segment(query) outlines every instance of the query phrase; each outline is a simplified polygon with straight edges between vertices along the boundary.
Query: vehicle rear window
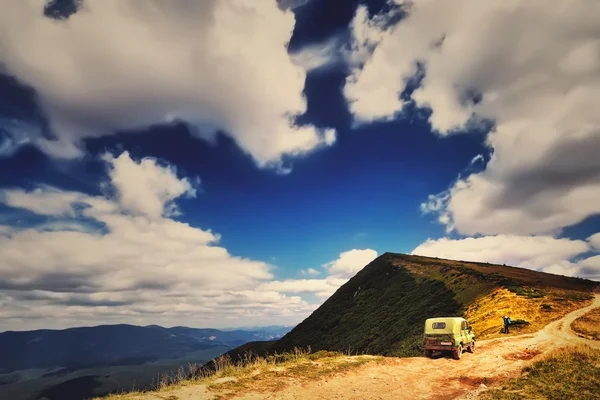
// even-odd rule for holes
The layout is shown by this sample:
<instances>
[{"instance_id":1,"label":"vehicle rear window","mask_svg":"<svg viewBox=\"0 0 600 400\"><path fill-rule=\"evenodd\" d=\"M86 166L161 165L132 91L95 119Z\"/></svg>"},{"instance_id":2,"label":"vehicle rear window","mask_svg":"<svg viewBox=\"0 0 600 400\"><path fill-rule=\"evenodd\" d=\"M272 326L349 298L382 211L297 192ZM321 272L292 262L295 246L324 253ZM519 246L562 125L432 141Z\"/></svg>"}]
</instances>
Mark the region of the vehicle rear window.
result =
<instances>
[{"instance_id":1,"label":"vehicle rear window","mask_svg":"<svg viewBox=\"0 0 600 400\"><path fill-rule=\"evenodd\" d=\"M435 322L432 324L432 328L435 329L445 329L446 327L446 323L444 322Z\"/></svg>"}]
</instances>

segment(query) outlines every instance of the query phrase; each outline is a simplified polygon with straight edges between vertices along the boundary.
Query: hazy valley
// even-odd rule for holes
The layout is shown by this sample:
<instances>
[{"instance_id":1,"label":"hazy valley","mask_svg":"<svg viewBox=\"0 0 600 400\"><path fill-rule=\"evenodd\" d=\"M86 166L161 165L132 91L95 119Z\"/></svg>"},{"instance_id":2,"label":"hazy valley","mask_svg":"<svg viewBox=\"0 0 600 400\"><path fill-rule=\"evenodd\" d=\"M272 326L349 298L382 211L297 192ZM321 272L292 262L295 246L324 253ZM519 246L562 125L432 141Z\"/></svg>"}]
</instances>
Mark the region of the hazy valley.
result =
<instances>
[{"instance_id":1,"label":"hazy valley","mask_svg":"<svg viewBox=\"0 0 600 400\"><path fill-rule=\"evenodd\" d=\"M15 400L35 399L45 397L50 400L75 400L113 392L147 388L157 383L159 377L166 373L175 373L177 369L190 363L202 364L231 349L252 340L273 340L279 338L288 331L291 327L271 327L254 330L235 330L199 329L183 327L165 328L158 326L107 325L103 326L57 330L43 330L0 333L0 398Z\"/></svg>"}]
</instances>

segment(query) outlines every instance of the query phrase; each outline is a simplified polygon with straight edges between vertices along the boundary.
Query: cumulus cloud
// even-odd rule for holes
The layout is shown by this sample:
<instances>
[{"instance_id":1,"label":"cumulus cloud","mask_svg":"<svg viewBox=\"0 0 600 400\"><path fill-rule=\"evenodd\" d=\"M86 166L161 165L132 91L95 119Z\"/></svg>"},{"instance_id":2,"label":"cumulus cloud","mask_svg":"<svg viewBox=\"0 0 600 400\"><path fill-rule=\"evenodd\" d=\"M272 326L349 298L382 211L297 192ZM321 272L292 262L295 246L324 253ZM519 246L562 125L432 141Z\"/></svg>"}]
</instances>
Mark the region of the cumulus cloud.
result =
<instances>
[{"instance_id":1,"label":"cumulus cloud","mask_svg":"<svg viewBox=\"0 0 600 400\"><path fill-rule=\"evenodd\" d=\"M414 2L395 0L407 14L394 26L381 25L368 18L365 8L360 8L352 25L355 38L355 52L366 58L364 63L355 64L344 90L351 111L358 123L392 118L403 110L406 103L398 96L406 87L407 81L417 73L419 64L423 67L424 79L410 97L417 106L431 109L429 121L433 129L442 136L478 128L492 120L494 125L486 140L493 153L484 170L459 179L449 190L440 194L437 201L425 203L424 207L441 215L440 221L463 234L543 234L552 233L600 212L600 158L600 118L594 106L600 92L600 3L586 0L575 0L557 7L550 7L542 0L524 1L433 0Z\"/></svg>"},{"instance_id":2,"label":"cumulus cloud","mask_svg":"<svg viewBox=\"0 0 600 400\"><path fill-rule=\"evenodd\" d=\"M345 64L347 61L347 55L350 54L343 44L342 39L338 36L333 36L320 43L315 43L307 45L298 50L291 53L290 55L293 62L308 71L324 70Z\"/></svg>"},{"instance_id":3,"label":"cumulus cloud","mask_svg":"<svg viewBox=\"0 0 600 400\"><path fill-rule=\"evenodd\" d=\"M40 227L18 227L1 225L0 232L0 292L3 297L0 313L0 329L12 327L27 328L55 326L55 321L73 325L114 322L181 324L216 325L236 324L236 319L245 316L267 323L295 322L315 308L298 297L285 295L276 284L256 289L260 284L273 280L271 266L262 262L234 256L219 244L220 237L216 234L170 218L175 209L172 201L183 195L194 195L192 180L178 176L174 168L160 164L154 159L132 160L127 152L116 157L106 156L110 190L106 196L95 196L48 187L40 187L30 191L19 189L5 189L0 192L0 202L9 207L20 209L50 218L49 222ZM97 224L101 229L72 229L83 222Z\"/></svg>"},{"instance_id":4,"label":"cumulus cloud","mask_svg":"<svg viewBox=\"0 0 600 400\"><path fill-rule=\"evenodd\" d=\"M179 176L175 168L152 158L133 160L127 151L117 156L104 155L108 180L102 185L103 195L94 195L44 186L28 190L17 188L0 190L0 203L5 206L46 217L46 222L31 227L0 225L0 329L21 329L124 322L141 324L158 323L166 325L236 325L240 318L251 318L258 323L294 323L314 310L317 304L310 304L300 296L310 293L323 300L330 296L353 275L377 256L377 252L370 249L356 249L341 253L337 259L322 266L328 274L323 278L275 280L270 264L234 256L219 244L220 236L212 231L198 228L171 218L178 213L175 201L183 196L195 196L199 180ZM302 272L310 277L322 274L318 269L308 268Z\"/></svg>"},{"instance_id":5,"label":"cumulus cloud","mask_svg":"<svg viewBox=\"0 0 600 400\"><path fill-rule=\"evenodd\" d=\"M12 190L8 189L0 191L0 201L9 207L26 209L40 215L53 216L61 216L74 217L76 214L73 205L87 197L83 193L63 191L52 187L42 186L28 192L21 190Z\"/></svg>"},{"instance_id":6,"label":"cumulus cloud","mask_svg":"<svg viewBox=\"0 0 600 400\"><path fill-rule=\"evenodd\" d=\"M313 294L324 300L330 297L341 286L347 282L349 278L338 275L330 275L322 279L292 279L280 281L277 280L264 283L260 285L258 289L261 290L273 291L288 294Z\"/></svg>"},{"instance_id":7,"label":"cumulus cloud","mask_svg":"<svg viewBox=\"0 0 600 400\"><path fill-rule=\"evenodd\" d=\"M371 249L355 249L344 252L342 252L337 259L323 265L329 274L324 279L293 279L281 281L273 281L264 283L258 288L262 290L272 290L285 293L312 293L323 299L330 297L338 288L344 284L365 266L375 259L378 255L376 251ZM312 268L300 272L306 275L316 275L321 273Z\"/></svg>"},{"instance_id":8,"label":"cumulus cloud","mask_svg":"<svg viewBox=\"0 0 600 400\"><path fill-rule=\"evenodd\" d=\"M329 146L333 145L335 142L337 137L336 132L334 129L326 129L324 132L324 136L325 144Z\"/></svg>"},{"instance_id":9,"label":"cumulus cloud","mask_svg":"<svg viewBox=\"0 0 600 400\"><path fill-rule=\"evenodd\" d=\"M135 215L144 215L154 219L171 215L177 212L176 208L172 201L183 195L195 197L196 193L190 180L186 178L179 179L174 168L169 166L160 167L154 159L144 159L138 163L131 159L127 151L116 158L110 155L105 157L111 166L109 172L110 180L117 192L119 204L128 212Z\"/></svg>"},{"instance_id":10,"label":"cumulus cloud","mask_svg":"<svg viewBox=\"0 0 600 400\"><path fill-rule=\"evenodd\" d=\"M353 276L365 266L375 259L378 255L377 251L370 249L353 249L353 250L342 252L337 259L322 266L327 269L330 274L341 277L349 278Z\"/></svg>"},{"instance_id":11,"label":"cumulus cloud","mask_svg":"<svg viewBox=\"0 0 600 400\"><path fill-rule=\"evenodd\" d=\"M587 239L589 242L595 249L600 251L600 233L597 233L591 236Z\"/></svg>"},{"instance_id":12,"label":"cumulus cloud","mask_svg":"<svg viewBox=\"0 0 600 400\"><path fill-rule=\"evenodd\" d=\"M587 242L580 240L574 240L565 238L559 239L549 236L533 236L497 235L474 238L454 239L443 238L435 240L429 239L413 250L411 254L459 260L496 263L569 276L577 276L594 279L598 277L599 269L583 268L584 264L571 261L576 257L591 250Z\"/></svg>"},{"instance_id":13,"label":"cumulus cloud","mask_svg":"<svg viewBox=\"0 0 600 400\"><path fill-rule=\"evenodd\" d=\"M309 269L301 270L301 273L304 275L312 275L312 276L316 275L320 275L321 273L321 272L313 268L307 268Z\"/></svg>"},{"instance_id":14,"label":"cumulus cloud","mask_svg":"<svg viewBox=\"0 0 600 400\"><path fill-rule=\"evenodd\" d=\"M592 279L600 281L600 255L594 255L596 256L589 257L579 261L577 264L578 265L581 276L586 276Z\"/></svg>"},{"instance_id":15,"label":"cumulus cloud","mask_svg":"<svg viewBox=\"0 0 600 400\"><path fill-rule=\"evenodd\" d=\"M35 130L10 129L9 152L20 143L31 142L56 157L79 157L82 153L83 138L113 134L117 131L135 131L150 125L182 120L188 122L197 136L210 140L218 130L228 134L262 166L278 162L282 155L296 155L333 143L331 134L309 126L295 126L293 117L306 111L306 101L303 92L306 71L291 60L286 48L295 24L293 12L288 8L297 6L300 2L287 2L281 6L271 0L248 2L241 0L172 1L167 3L157 0L140 1L128 0L84 1L76 12L65 19L57 20L43 16L44 2L36 0L3 0L3 6L12 12L0 14L0 61L2 70L35 90L40 105L48 118L55 137L50 139Z\"/></svg>"},{"instance_id":16,"label":"cumulus cloud","mask_svg":"<svg viewBox=\"0 0 600 400\"><path fill-rule=\"evenodd\" d=\"M387 13L370 16L366 6L359 6L350 27L351 38L349 42L344 34L339 33L319 42L309 44L291 53L292 60L298 65L302 66L306 71L325 70L344 65L359 69L368 59L372 51L381 40L385 31L392 26L393 21L398 19L404 11L403 7L394 7L392 3L390 9Z\"/></svg>"},{"instance_id":17,"label":"cumulus cloud","mask_svg":"<svg viewBox=\"0 0 600 400\"><path fill-rule=\"evenodd\" d=\"M326 279L302 279L300 280L273 281L262 284L261 289L272 290L279 292L294 293L312 293L326 291L330 289Z\"/></svg>"},{"instance_id":18,"label":"cumulus cloud","mask_svg":"<svg viewBox=\"0 0 600 400\"><path fill-rule=\"evenodd\" d=\"M277 0L278 3L280 8L287 9L295 9L303 6L310 2L312 0Z\"/></svg>"}]
</instances>

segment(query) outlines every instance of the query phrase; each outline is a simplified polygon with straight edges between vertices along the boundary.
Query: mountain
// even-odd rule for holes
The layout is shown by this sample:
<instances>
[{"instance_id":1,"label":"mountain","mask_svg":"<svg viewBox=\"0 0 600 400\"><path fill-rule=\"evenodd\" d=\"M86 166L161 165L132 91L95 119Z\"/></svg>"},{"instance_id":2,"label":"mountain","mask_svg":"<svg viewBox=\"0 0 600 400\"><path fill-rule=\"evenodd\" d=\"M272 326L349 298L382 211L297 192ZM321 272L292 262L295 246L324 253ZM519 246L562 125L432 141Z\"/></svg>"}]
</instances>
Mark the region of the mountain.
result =
<instances>
[{"instance_id":1,"label":"mountain","mask_svg":"<svg viewBox=\"0 0 600 400\"><path fill-rule=\"evenodd\" d=\"M76 400L113 393L146 388L156 384L157 377L169 373L174 373L180 367L193 363L201 364L235 347L250 341L266 341L281 338L291 327L272 327L255 330L233 330L201 329L182 327L165 328L160 326L106 325L102 326L74 328L62 330L11 331L0 333L0 399L23 400L33 400L43 397L50 400Z\"/></svg>"},{"instance_id":2,"label":"mountain","mask_svg":"<svg viewBox=\"0 0 600 400\"><path fill-rule=\"evenodd\" d=\"M510 314L520 333L534 331L592 299L591 291L600 283L593 281L550 274L520 268L482 263L446 260L402 254L386 253L366 266L336 292L306 319L278 341L271 343L249 343L228 353L235 359L241 354L251 350L260 354L287 351L295 347L348 352L400 356L421 355L422 332L425 319L440 316L465 316L473 326L478 339L500 335L503 314Z\"/></svg>"},{"instance_id":3,"label":"mountain","mask_svg":"<svg viewBox=\"0 0 600 400\"><path fill-rule=\"evenodd\" d=\"M274 327L264 328L257 327L253 329L220 330L214 329L199 329L183 327L178 327L170 328L169 331L177 335L185 336L194 338L199 341L206 343L221 343L229 346L232 345L237 346L252 341L262 340L266 341L279 339L292 329L292 326L283 327L279 326L272 326Z\"/></svg>"},{"instance_id":4,"label":"mountain","mask_svg":"<svg viewBox=\"0 0 600 400\"><path fill-rule=\"evenodd\" d=\"M295 326L282 326L274 325L272 326L254 326L242 327L235 329L220 329L223 331L233 331L237 330L250 331L260 334L264 336L262 340L272 340L279 339L291 330Z\"/></svg>"},{"instance_id":5,"label":"mountain","mask_svg":"<svg viewBox=\"0 0 600 400\"><path fill-rule=\"evenodd\" d=\"M102 325L104 326L73 328L63 330L7 331L0 334L0 373L33 368L54 368L58 367L72 369L116 365L138 364L163 358L176 358L195 351L208 349L212 347L235 347L250 341L276 339L282 336L282 332L236 330L232 331L223 331L215 329L200 329L181 327L166 328L154 325L144 327L129 325Z\"/></svg>"}]
</instances>

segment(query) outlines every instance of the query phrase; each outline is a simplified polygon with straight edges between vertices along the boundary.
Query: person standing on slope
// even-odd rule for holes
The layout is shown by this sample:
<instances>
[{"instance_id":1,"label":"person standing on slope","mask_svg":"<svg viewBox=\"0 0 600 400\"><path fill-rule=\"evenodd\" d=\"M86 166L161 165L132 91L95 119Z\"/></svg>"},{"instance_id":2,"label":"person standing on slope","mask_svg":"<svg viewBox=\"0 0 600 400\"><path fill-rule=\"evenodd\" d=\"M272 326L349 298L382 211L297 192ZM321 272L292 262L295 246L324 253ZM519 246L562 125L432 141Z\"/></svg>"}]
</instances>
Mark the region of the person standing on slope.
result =
<instances>
[{"instance_id":1,"label":"person standing on slope","mask_svg":"<svg viewBox=\"0 0 600 400\"><path fill-rule=\"evenodd\" d=\"M504 316L503 318L504 326L504 333L507 334L509 333L509 326L511 322L510 318L508 316Z\"/></svg>"}]
</instances>

